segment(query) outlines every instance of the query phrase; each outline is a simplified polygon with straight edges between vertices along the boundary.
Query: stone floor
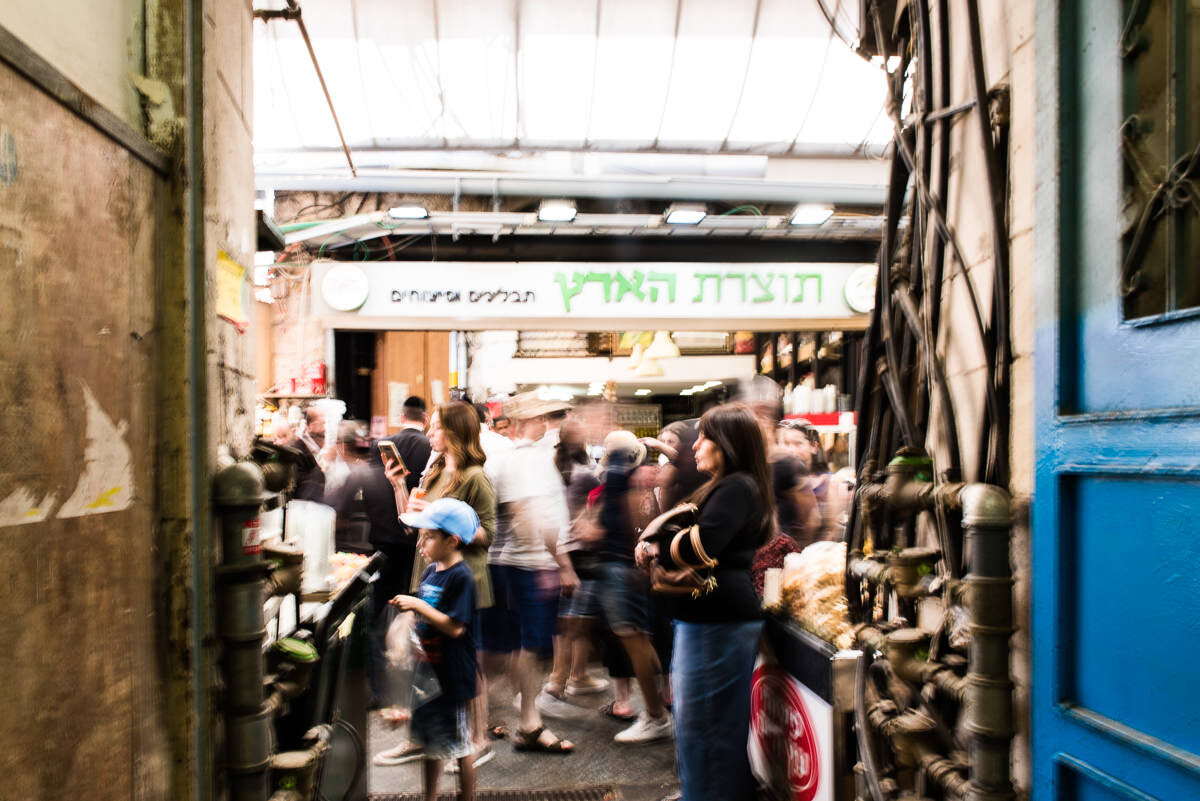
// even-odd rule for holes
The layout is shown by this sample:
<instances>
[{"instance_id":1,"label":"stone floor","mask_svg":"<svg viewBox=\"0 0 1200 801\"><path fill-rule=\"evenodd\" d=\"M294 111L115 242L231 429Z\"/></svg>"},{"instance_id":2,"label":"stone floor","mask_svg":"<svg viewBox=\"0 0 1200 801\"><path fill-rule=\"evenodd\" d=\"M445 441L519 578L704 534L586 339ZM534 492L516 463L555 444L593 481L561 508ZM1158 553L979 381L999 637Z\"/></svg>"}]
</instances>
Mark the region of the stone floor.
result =
<instances>
[{"instance_id":1,"label":"stone floor","mask_svg":"<svg viewBox=\"0 0 1200 801\"><path fill-rule=\"evenodd\" d=\"M557 735L575 743L574 753L567 755L536 754L516 752L509 740L494 741L495 757L477 770L477 783L479 790L547 790L613 786L624 801L654 801L679 788L675 773L674 745L671 741L637 745L618 745L611 740L613 736L627 725L602 716L597 709L612 700L611 690L599 694L569 698L556 704L554 716L542 712L546 725ZM420 762L388 767L371 765L369 756L368 788L370 793L407 793L421 790ZM489 688L490 725L503 724L515 730L517 717L508 683L492 682ZM382 723L377 713L371 713L367 747L370 755L399 744L405 737L404 729L392 730ZM445 774L438 788L444 793L457 790L456 778ZM640 708L640 699L634 691L635 708Z\"/></svg>"}]
</instances>

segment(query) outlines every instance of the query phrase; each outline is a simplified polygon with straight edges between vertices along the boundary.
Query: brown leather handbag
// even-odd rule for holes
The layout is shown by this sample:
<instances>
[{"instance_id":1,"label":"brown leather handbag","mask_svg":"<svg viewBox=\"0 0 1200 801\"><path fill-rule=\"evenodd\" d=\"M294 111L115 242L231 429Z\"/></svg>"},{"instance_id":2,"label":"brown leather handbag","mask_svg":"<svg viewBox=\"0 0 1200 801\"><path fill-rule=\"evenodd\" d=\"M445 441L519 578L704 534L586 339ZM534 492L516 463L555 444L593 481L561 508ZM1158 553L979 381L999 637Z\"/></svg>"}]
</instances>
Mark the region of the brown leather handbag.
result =
<instances>
[{"instance_id":1,"label":"brown leather handbag","mask_svg":"<svg viewBox=\"0 0 1200 801\"><path fill-rule=\"evenodd\" d=\"M719 562L707 554L701 541L698 520L698 510L695 504L684 503L663 513L651 521L639 537L639 544L648 543L656 545L661 553L663 547L667 547L675 569L667 569L660 564L656 556L650 565L651 588L653 592L669 596L689 595L694 598L702 597L716 588L717 582L713 570ZM698 560L695 564L685 561L679 547L686 538Z\"/></svg>"}]
</instances>

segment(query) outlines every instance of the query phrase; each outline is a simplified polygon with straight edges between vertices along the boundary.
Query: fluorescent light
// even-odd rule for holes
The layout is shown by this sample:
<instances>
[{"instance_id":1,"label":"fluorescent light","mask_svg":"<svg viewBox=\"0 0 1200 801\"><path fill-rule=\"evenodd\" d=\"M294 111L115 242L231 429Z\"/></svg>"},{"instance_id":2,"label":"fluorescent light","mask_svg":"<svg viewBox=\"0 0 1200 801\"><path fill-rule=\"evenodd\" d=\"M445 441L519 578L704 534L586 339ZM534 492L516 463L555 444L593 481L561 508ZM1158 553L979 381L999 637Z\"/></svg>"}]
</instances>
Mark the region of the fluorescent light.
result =
<instances>
[{"instance_id":1,"label":"fluorescent light","mask_svg":"<svg viewBox=\"0 0 1200 801\"><path fill-rule=\"evenodd\" d=\"M796 206L789 221L791 225L804 226L819 226L825 223L833 214L833 208L827 205L815 204L801 204Z\"/></svg>"},{"instance_id":2,"label":"fluorescent light","mask_svg":"<svg viewBox=\"0 0 1200 801\"><path fill-rule=\"evenodd\" d=\"M652 390L647 388L642 388L635 390L634 395L641 397L648 396L652 394Z\"/></svg>"},{"instance_id":3,"label":"fluorescent light","mask_svg":"<svg viewBox=\"0 0 1200 801\"><path fill-rule=\"evenodd\" d=\"M705 382L701 387L702 391L720 386L724 383L718 380L711 380Z\"/></svg>"},{"instance_id":4,"label":"fluorescent light","mask_svg":"<svg viewBox=\"0 0 1200 801\"><path fill-rule=\"evenodd\" d=\"M695 388L686 388L688 389L681 390L679 394L681 396L692 396L695 392Z\"/></svg>"},{"instance_id":5,"label":"fluorescent light","mask_svg":"<svg viewBox=\"0 0 1200 801\"><path fill-rule=\"evenodd\" d=\"M538 220L545 222L569 222L573 221L577 213L575 201L566 199L547 199L540 202L538 212Z\"/></svg>"},{"instance_id":6,"label":"fluorescent light","mask_svg":"<svg viewBox=\"0 0 1200 801\"><path fill-rule=\"evenodd\" d=\"M395 219L418 220L428 218L428 210L422 205L411 204L397 206L390 208L388 212L389 216Z\"/></svg>"},{"instance_id":7,"label":"fluorescent light","mask_svg":"<svg viewBox=\"0 0 1200 801\"><path fill-rule=\"evenodd\" d=\"M706 206L699 204L678 203L670 205L664 217L665 222L669 224L694 225L702 221L707 215Z\"/></svg>"}]
</instances>

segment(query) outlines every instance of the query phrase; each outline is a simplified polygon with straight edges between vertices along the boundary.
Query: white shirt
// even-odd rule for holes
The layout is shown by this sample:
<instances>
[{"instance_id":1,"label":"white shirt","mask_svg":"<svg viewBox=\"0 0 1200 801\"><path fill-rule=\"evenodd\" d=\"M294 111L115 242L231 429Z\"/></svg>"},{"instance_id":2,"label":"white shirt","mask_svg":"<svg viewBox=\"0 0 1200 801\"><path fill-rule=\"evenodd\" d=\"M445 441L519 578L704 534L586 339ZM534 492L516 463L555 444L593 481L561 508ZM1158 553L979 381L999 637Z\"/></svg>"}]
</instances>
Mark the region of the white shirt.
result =
<instances>
[{"instance_id":1,"label":"white shirt","mask_svg":"<svg viewBox=\"0 0 1200 801\"><path fill-rule=\"evenodd\" d=\"M560 476L554 464L551 452L531 440L520 440L513 445L494 481L500 512L498 519L496 540L489 552L489 562L532 570L555 570L558 566L546 543L560 541L567 535L569 524L565 493Z\"/></svg>"}]
</instances>

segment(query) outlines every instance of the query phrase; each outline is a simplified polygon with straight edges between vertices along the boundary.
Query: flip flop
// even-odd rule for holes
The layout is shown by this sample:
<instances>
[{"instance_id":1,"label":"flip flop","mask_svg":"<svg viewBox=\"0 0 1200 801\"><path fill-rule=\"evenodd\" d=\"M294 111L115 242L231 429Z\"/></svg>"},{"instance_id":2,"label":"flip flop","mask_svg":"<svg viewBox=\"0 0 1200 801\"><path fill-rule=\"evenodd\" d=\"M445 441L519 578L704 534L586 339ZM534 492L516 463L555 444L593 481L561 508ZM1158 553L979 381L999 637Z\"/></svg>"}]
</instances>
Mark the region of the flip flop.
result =
<instances>
[{"instance_id":1,"label":"flip flop","mask_svg":"<svg viewBox=\"0 0 1200 801\"><path fill-rule=\"evenodd\" d=\"M518 731L514 739L514 747L516 751L563 755L568 755L574 752L574 745L565 745L563 740L555 736L551 743L544 743L539 739L546 730L544 726L540 726L532 732Z\"/></svg>"},{"instance_id":2,"label":"flip flop","mask_svg":"<svg viewBox=\"0 0 1200 801\"><path fill-rule=\"evenodd\" d=\"M615 703L609 703L600 707L598 711L604 716L617 721L624 722L629 722L635 720L637 716L633 711L623 714L615 712Z\"/></svg>"}]
</instances>

